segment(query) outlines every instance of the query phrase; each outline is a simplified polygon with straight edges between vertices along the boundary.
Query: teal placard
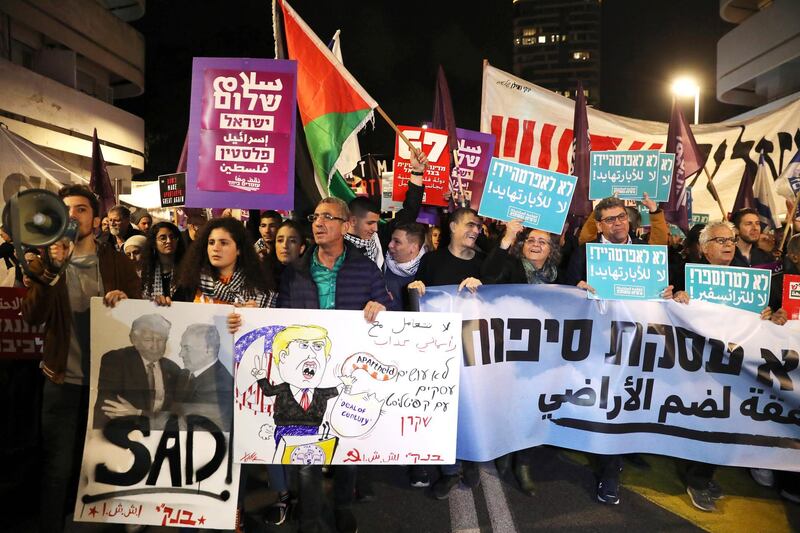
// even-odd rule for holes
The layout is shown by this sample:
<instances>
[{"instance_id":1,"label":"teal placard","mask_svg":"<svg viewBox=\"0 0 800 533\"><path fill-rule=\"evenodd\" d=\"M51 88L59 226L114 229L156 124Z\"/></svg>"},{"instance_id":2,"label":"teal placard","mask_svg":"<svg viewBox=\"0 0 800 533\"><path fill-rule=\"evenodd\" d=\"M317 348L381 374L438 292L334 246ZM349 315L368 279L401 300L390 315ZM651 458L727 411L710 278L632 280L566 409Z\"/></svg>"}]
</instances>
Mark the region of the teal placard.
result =
<instances>
[{"instance_id":1,"label":"teal placard","mask_svg":"<svg viewBox=\"0 0 800 533\"><path fill-rule=\"evenodd\" d=\"M670 153L659 153L658 172L658 187L656 196L652 198L657 202L665 202L669 201L674 165L675 155Z\"/></svg>"},{"instance_id":2,"label":"teal placard","mask_svg":"<svg viewBox=\"0 0 800 533\"><path fill-rule=\"evenodd\" d=\"M700 264L687 264L685 270L685 288L691 298L715 303L759 313L768 305L771 282L771 271L766 269L720 266Z\"/></svg>"},{"instance_id":3,"label":"teal placard","mask_svg":"<svg viewBox=\"0 0 800 533\"><path fill-rule=\"evenodd\" d=\"M616 195L621 199L642 199L645 192L652 198L658 197L659 177L659 152L654 150L630 150L626 151L599 151L591 153L590 199L600 199Z\"/></svg>"},{"instance_id":4,"label":"teal placard","mask_svg":"<svg viewBox=\"0 0 800 533\"><path fill-rule=\"evenodd\" d=\"M698 224L708 224L710 217L708 214L696 213L692 213L690 222L690 226Z\"/></svg>"},{"instance_id":5,"label":"teal placard","mask_svg":"<svg viewBox=\"0 0 800 533\"><path fill-rule=\"evenodd\" d=\"M586 282L597 291L593 296L590 292L590 298L617 300L657 300L661 298L661 294L668 284L667 247L662 245L622 244L586 243Z\"/></svg>"}]
</instances>

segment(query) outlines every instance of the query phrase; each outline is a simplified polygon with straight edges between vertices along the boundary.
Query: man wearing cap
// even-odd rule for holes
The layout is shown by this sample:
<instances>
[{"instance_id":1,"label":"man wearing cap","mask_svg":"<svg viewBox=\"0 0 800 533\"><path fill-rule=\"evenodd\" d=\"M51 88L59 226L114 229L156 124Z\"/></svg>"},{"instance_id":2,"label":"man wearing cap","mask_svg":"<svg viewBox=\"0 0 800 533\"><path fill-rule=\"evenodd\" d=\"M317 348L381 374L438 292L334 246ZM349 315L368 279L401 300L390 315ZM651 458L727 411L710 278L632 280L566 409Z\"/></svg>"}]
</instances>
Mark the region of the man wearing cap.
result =
<instances>
[{"instance_id":1,"label":"man wearing cap","mask_svg":"<svg viewBox=\"0 0 800 533\"><path fill-rule=\"evenodd\" d=\"M140 209L131 214L131 221L134 226L146 236L149 230L152 225L153 220L151 215L144 209Z\"/></svg>"}]
</instances>

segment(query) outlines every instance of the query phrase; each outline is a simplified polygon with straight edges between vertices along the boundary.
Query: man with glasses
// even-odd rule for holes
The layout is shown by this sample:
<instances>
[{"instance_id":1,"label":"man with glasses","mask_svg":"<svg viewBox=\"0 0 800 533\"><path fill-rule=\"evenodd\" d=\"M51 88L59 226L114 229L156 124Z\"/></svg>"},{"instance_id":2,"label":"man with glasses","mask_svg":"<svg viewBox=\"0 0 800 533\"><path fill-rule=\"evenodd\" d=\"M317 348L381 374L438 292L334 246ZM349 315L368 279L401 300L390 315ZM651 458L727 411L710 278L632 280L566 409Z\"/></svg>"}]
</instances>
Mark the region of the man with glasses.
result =
<instances>
[{"instance_id":1,"label":"man with glasses","mask_svg":"<svg viewBox=\"0 0 800 533\"><path fill-rule=\"evenodd\" d=\"M642 240L629 235L630 226L627 212L623 201L615 197L608 197L598 202L594 209L593 213L600 235L592 242L611 244L648 244ZM598 474L599 480L597 487L596 497L601 503L615 505L619 503L619 475L622 470L622 455L597 455L599 470ZM586 282L586 272L587 262L586 245L582 244L571 256L566 276L566 284L575 285L585 290L594 291ZM651 213L660 212L654 200L646 198L642 201ZM663 217L653 217L651 222L664 224L664 228L659 228L666 236L667 230ZM669 285L661 295L666 299L672 299L672 285Z\"/></svg>"},{"instance_id":2,"label":"man with glasses","mask_svg":"<svg viewBox=\"0 0 800 533\"><path fill-rule=\"evenodd\" d=\"M347 203L335 197L323 198L308 218L312 225L312 233L315 246L295 263L287 266L282 276L277 306L281 308L314 309L363 310L365 320L372 322L391 302L383 276L375 263L343 239L350 229L350 215ZM319 531L323 527L320 523L322 511L322 475L320 466L307 466L300 469L300 529L305 532ZM356 532L357 528L355 517L350 509L353 503L355 486L355 466L335 466L334 471L334 489L336 529L340 532Z\"/></svg>"},{"instance_id":3,"label":"man with glasses","mask_svg":"<svg viewBox=\"0 0 800 533\"><path fill-rule=\"evenodd\" d=\"M126 240L132 236L137 235L143 235L143 233L131 225L131 212L127 207L120 205L116 205L108 211L109 233L100 235L102 236L97 239L101 242L111 245L118 251L123 251L123 247Z\"/></svg>"}]
</instances>

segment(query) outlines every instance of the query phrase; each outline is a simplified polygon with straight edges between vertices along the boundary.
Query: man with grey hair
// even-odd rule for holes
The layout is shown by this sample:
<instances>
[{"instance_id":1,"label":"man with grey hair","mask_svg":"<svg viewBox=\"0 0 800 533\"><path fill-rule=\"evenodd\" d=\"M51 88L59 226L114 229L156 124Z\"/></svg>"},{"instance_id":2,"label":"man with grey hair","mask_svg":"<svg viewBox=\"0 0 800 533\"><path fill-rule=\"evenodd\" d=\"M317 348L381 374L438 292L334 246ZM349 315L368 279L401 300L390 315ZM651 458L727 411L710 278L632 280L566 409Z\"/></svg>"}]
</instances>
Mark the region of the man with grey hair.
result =
<instances>
[{"instance_id":1,"label":"man with grey hair","mask_svg":"<svg viewBox=\"0 0 800 533\"><path fill-rule=\"evenodd\" d=\"M109 229L109 234L104 234L98 238L98 241L111 245L118 251L123 251L123 247L126 240L130 237L136 235L142 235L144 234L131 224L131 213L129 209L122 205L116 205L108 211Z\"/></svg>"},{"instance_id":2,"label":"man with grey hair","mask_svg":"<svg viewBox=\"0 0 800 533\"><path fill-rule=\"evenodd\" d=\"M171 323L159 314L146 314L133 321L129 336L132 346L110 351L102 356L98 382L98 396L95 403L93 425L95 429L103 428L110 419L125 416L146 416L151 418L151 428L155 419L159 420L158 426L163 427L163 414L171 411L174 400L174 396L181 370L176 363L164 357Z\"/></svg>"},{"instance_id":3,"label":"man with grey hair","mask_svg":"<svg viewBox=\"0 0 800 533\"><path fill-rule=\"evenodd\" d=\"M223 431L230 431L232 419L233 397L233 376L219 359L220 337L216 326L207 324L190 324L184 332L181 339L180 356L188 373L181 388L182 413L187 414L197 414L205 416L216 422Z\"/></svg>"}]
</instances>

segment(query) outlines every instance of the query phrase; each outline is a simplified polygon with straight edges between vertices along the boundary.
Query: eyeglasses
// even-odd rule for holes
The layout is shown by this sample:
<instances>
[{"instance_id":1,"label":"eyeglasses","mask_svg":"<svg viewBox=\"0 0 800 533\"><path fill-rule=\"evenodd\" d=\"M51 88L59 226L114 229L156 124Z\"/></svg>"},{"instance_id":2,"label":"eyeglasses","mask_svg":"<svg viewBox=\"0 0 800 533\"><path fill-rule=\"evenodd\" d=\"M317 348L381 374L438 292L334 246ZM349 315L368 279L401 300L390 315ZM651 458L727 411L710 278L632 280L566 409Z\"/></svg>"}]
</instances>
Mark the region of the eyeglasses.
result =
<instances>
[{"instance_id":1,"label":"eyeglasses","mask_svg":"<svg viewBox=\"0 0 800 533\"><path fill-rule=\"evenodd\" d=\"M346 218L338 217L334 216L328 213L313 213L307 216L308 222L315 222L318 218L322 218L326 222L337 220L342 222L346 222Z\"/></svg>"},{"instance_id":2,"label":"eyeglasses","mask_svg":"<svg viewBox=\"0 0 800 533\"><path fill-rule=\"evenodd\" d=\"M733 237L719 237L711 238L707 241L714 242L719 245L725 245L726 243L735 244L739 241L738 235Z\"/></svg>"},{"instance_id":3,"label":"eyeglasses","mask_svg":"<svg viewBox=\"0 0 800 533\"><path fill-rule=\"evenodd\" d=\"M609 225L613 224L618 221L620 222L624 222L628 220L628 216L626 212L624 212L616 216L612 216L606 217L601 219L601 223L602 222Z\"/></svg>"},{"instance_id":4,"label":"eyeglasses","mask_svg":"<svg viewBox=\"0 0 800 533\"><path fill-rule=\"evenodd\" d=\"M170 241L177 241L179 237L172 235L162 235L157 237L157 241L163 243Z\"/></svg>"},{"instance_id":5,"label":"eyeglasses","mask_svg":"<svg viewBox=\"0 0 800 533\"><path fill-rule=\"evenodd\" d=\"M525 240L525 244L528 245L537 245L541 247L550 246L550 241L542 239L541 239L530 238Z\"/></svg>"}]
</instances>

